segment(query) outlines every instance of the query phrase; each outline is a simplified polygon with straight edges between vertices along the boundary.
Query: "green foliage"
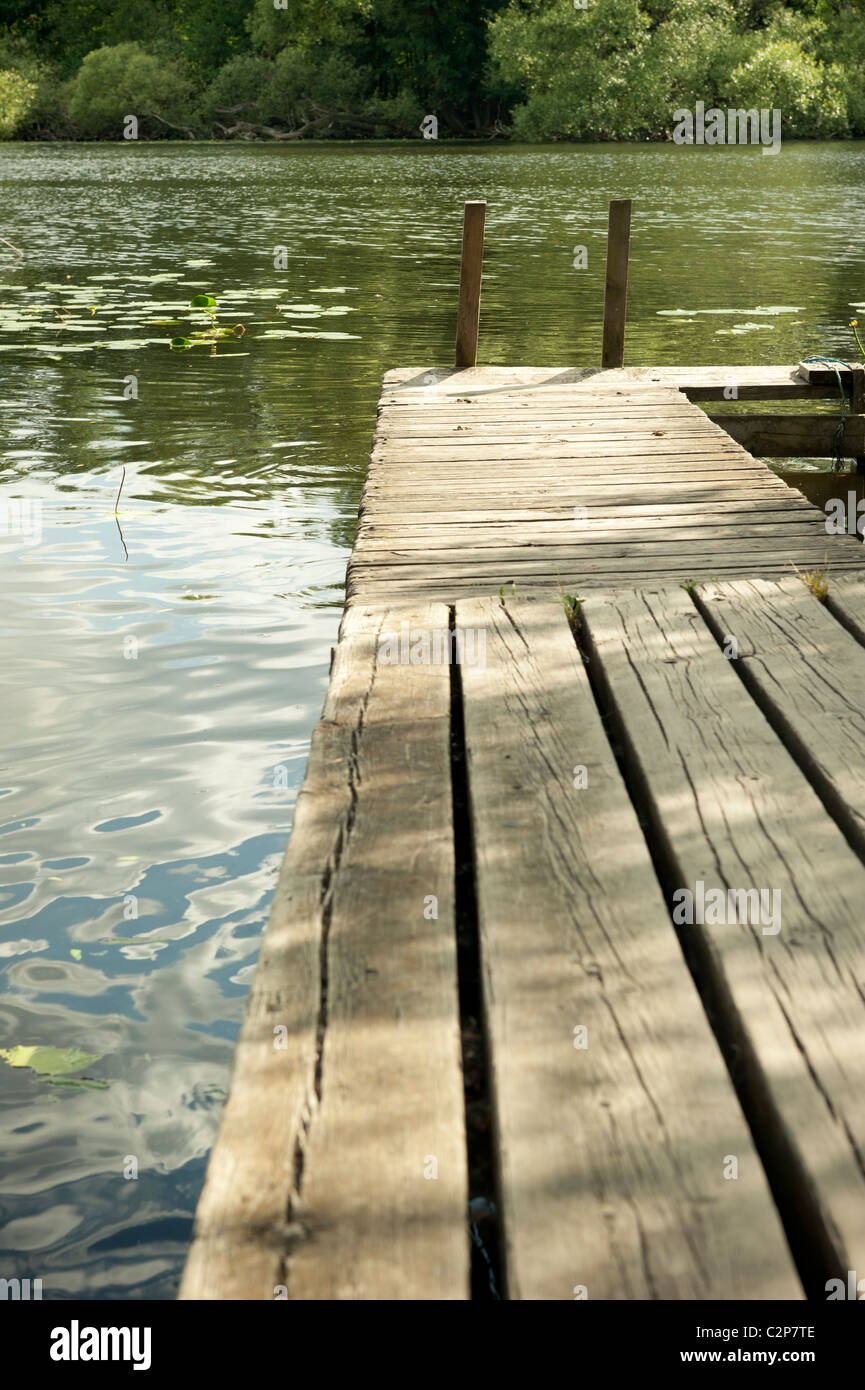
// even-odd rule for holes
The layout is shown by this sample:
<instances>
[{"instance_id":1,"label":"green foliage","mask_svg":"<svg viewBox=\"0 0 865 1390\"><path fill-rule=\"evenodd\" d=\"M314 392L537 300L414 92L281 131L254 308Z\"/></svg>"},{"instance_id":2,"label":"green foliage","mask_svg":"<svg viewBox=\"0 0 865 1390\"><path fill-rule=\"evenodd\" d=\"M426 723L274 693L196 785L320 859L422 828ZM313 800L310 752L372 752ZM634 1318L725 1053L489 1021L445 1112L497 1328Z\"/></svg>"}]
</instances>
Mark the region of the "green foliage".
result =
<instances>
[{"instance_id":1,"label":"green foliage","mask_svg":"<svg viewBox=\"0 0 865 1390\"><path fill-rule=\"evenodd\" d=\"M203 100L202 111L225 131L250 132L272 130L280 134L307 128L332 135L391 134L409 135L416 131L425 110L406 92L385 100L377 95L372 74L356 66L347 55L293 47L283 49L273 60L244 54L228 64L216 75Z\"/></svg>"},{"instance_id":2,"label":"green foliage","mask_svg":"<svg viewBox=\"0 0 865 1390\"><path fill-rule=\"evenodd\" d=\"M821 137L865 134L865 0L586 0L584 10L569 0L317 0L236 0L72 0L46 5L43 0L4 0L0 44L0 138L58 137L119 139L126 114L139 117L141 138L199 136L224 138L394 136L418 139L422 116L436 113L440 137L505 134L528 140L647 139L668 136L675 109L695 106L780 108L784 136Z\"/></svg>"},{"instance_id":3,"label":"green foliage","mask_svg":"<svg viewBox=\"0 0 865 1390\"><path fill-rule=\"evenodd\" d=\"M74 75L87 54L100 47L115 47L129 41L131 35L150 52L170 59L186 61L195 72L208 75L249 41L246 26L254 0L129 0L67 0L46 4L44 0L3 0L2 15L9 32L25 40L46 61L57 67L62 77Z\"/></svg>"},{"instance_id":4,"label":"green foliage","mask_svg":"<svg viewBox=\"0 0 865 1390\"><path fill-rule=\"evenodd\" d=\"M664 75L664 110L682 107L693 109L697 100L703 100L707 108L721 104L726 77L733 68L750 56L753 41L739 31L737 6L730 0L675 0L652 37L651 60L659 73Z\"/></svg>"},{"instance_id":5,"label":"green foliage","mask_svg":"<svg viewBox=\"0 0 865 1390\"><path fill-rule=\"evenodd\" d=\"M235 117L242 112L250 118L259 121L265 120L267 102L262 103L262 96L271 81L273 66L270 60L244 53L232 59L217 72L203 95L201 106L202 114L211 121L229 124L228 117Z\"/></svg>"},{"instance_id":6,"label":"green foliage","mask_svg":"<svg viewBox=\"0 0 865 1390\"><path fill-rule=\"evenodd\" d=\"M79 1088L106 1089L109 1082L68 1076L68 1073L79 1072L100 1059L98 1054L89 1054L72 1047L63 1049L49 1046L26 1046L18 1045L9 1049L0 1049L0 1057L10 1066L16 1068L29 1068L36 1072L40 1079L56 1085L68 1085Z\"/></svg>"},{"instance_id":7,"label":"green foliage","mask_svg":"<svg viewBox=\"0 0 865 1390\"><path fill-rule=\"evenodd\" d=\"M574 624L580 609L584 600L575 597L569 594L562 593L557 596L558 600L562 605L569 623Z\"/></svg>"},{"instance_id":8,"label":"green foliage","mask_svg":"<svg viewBox=\"0 0 865 1390\"><path fill-rule=\"evenodd\" d=\"M530 5L513 4L494 22L491 32L491 56L503 78L521 87L526 99L513 116L516 136L531 140L554 138L599 139L615 137L632 137L645 128L662 94L658 81L645 62L649 41L650 22L636 0L592 0L585 10L575 9L570 0L531 0Z\"/></svg>"},{"instance_id":9,"label":"green foliage","mask_svg":"<svg viewBox=\"0 0 865 1390\"><path fill-rule=\"evenodd\" d=\"M276 8L273 0L255 0L247 25L254 50L267 57L274 57L287 46L311 47L315 46L348 49L361 38L373 8L373 0L287 0L283 8Z\"/></svg>"},{"instance_id":10,"label":"green foliage","mask_svg":"<svg viewBox=\"0 0 865 1390\"><path fill-rule=\"evenodd\" d=\"M791 38L767 42L749 59L731 73L726 93L733 107L780 109L782 116L782 130L788 136L823 136L844 133L848 130L847 110L843 90L844 75L837 65L825 67L817 60L804 52L800 44Z\"/></svg>"},{"instance_id":11,"label":"green foliage","mask_svg":"<svg viewBox=\"0 0 865 1390\"><path fill-rule=\"evenodd\" d=\"M837 58L841 69L840 80L850 130L859 135L865 134L865 17L863 0L859 0L858 5L827 15L820 31L813 40L813 47L817 58L825 64L832 64Z\"/></svg>"},{"instance_id":12,"label":"green foliage","mask_svg":"<svg viewBox=\"0 0 865 1390\"><path fill-rule=\"evenodd\" d=\"M341 112L357 110L373 88L367 76L356 67L348 55L337 52L319 54L304 48L286 47L275 57L263 96L274 119L293 128L323 117L324 111Z\"/></svg>"},{"instance_id":13,"label":"green foliage","mask_svg":"<svg viewBox=\"0 0 865 1390\"><path fill-rule=\"evenodd\" d=\"M11 139L26 123L34 108L38 92L37 83L20 72L12 70L0 70L0 139Z\"/></svg>"},{"instance_id":14,"label":"green foliage","mask_svg":"<svg viewBox=\"0 0 865 1390\"><path fill-rule=\"evenodd\" d=\"M571 0L513 0L492 26L491 53L503 75L519 82L524 101L513 113L514 134L529 139L652 137L668 129L673 109L703 101L706 106L781 109L783 133L788 136L831 136L865 129L865 84L861 76L863 64L824 61L817 52L824 44L828 24L820 17L776 4L755 7L726 0L590 0L586 10L575 9Z\"/></svg>"},{"instance_id":15,"label":"green foliage","mask_svg":"<svg viewBox=\"0 0 865 1390\"><path fill-rule=\"evenodd\" d=\"M149 117L152 127L145 133L155 136L163 133L158 118L173 125L182 122L189 104L190 84L180 65L157 59L136 42L128 42L111 47L104 47L87 54L72 84L69 99L69 113L77 128L84 136L122 139L124 117L132 113L142 122Z\"/></svg>"},{"instance_id":16,"label":"green foliage","mask_svg":"<svg viewBox=\"0 0 865 1390\"><path fill-rule=\"evenodd\" d=\"M41 59L22 38L8 35L0 38L0 139L26 139L45 128L63 132L65 123L62 86L57 82L55 71Z\"/></svg>"},{"instance_id":17,"label":"green foliage","mask_svg":"<svg viewBox=\"0 0 865 1390\"><path fill-rule=\"evenodd\" d=\"M200 294L193 297L189 302L190 309L203 311L209 319L209 326L204 330L191 330L188 336L174 336L169 341L169 348L174 351L185 351L197 346L209 345L214 353L219 339L242 337L246 331L245 326L237 323L233 327L216 325L216 312L219 303L216 298L207 294Z\"/></svg>"}]
</instances>

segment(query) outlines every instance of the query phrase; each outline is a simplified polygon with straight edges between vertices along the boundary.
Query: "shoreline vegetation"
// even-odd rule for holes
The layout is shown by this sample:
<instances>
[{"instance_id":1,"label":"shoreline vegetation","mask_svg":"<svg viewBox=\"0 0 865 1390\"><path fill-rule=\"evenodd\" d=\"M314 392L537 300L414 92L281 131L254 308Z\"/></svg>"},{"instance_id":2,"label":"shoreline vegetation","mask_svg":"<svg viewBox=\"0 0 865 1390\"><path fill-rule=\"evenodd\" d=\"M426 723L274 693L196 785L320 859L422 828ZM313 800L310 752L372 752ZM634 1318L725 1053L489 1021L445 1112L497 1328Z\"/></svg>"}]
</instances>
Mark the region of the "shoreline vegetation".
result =
<instances>
[{"instance_id":1,"label":"shoreline vegetation","mask_svg":"<svg viewBox=\"0 0 865 1390\"><path fill-rule=\"evenodd\" d=\"M0 141L199 140L205 141L420 140L433 129L439 140L592 141L670 140L678 108L779 109L787 139L865 137L865 0L547 0L338 0L150 0L70 0L46 7L41 0L7 0L0 35Z\"/></svg>"}]
</instances>

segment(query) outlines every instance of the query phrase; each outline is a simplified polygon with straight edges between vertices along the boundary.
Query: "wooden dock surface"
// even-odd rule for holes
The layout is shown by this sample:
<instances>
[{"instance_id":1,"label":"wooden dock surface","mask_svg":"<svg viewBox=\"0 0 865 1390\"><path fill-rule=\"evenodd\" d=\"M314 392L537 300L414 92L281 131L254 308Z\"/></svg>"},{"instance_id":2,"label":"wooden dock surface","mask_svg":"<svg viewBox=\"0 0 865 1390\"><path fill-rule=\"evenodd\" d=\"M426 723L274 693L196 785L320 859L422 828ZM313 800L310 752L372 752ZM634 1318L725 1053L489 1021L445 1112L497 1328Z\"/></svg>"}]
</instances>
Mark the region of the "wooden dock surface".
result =
<instances>
[{"instance_id":1,"label":"wooden dock surface","mask_svg":"<svg viewBox=\"0 0 865 1390\"><path fill-rule=\"evenodd\" d=\"M181 1297L220 1299L465 1299L470 1296L470 1200L496 1201L497 1292L510 1299L824 1299L826 1281L865 1267L865 559L857 538L826 535L824 515L721 432L684 393L719 388L709 369L583 372L483 368L459 372L387 374L331 679L252 987L222 1126L210 1160ZM491 1125L485 1140L468 1092L472 952L477 960ZM493 1154L495 1191L472 1190L479 1144ZM793 572L829 567L829 594L822 603ZM792 369L776 368L778 389L799 390ZM558 591L582 601L571 623ZM710 905L687 921L687 894Z\"/></svg>"},{"instance_id":2,"label":"wooden dock surface","mask_svg":"<svg viewBox=\"0 0 865 1390\"><path fill-rule=\"evenodd\" d=\"M348 579L348 601L422 597L449 600L517 584L517 594L560 582L567 592L631 581L686 582L699 578L769 576L821 566L829 555L833 571L861 566L861 547L853 537L826 537L825 517L746 451L677 388L676 381L700 390L701 368L686 379L682 369L589 372L549 369L482 368L451 374L404 370L387 373ZM714 373L715 388L748 370L734 368Z\"/></svg>"}]
</instances>

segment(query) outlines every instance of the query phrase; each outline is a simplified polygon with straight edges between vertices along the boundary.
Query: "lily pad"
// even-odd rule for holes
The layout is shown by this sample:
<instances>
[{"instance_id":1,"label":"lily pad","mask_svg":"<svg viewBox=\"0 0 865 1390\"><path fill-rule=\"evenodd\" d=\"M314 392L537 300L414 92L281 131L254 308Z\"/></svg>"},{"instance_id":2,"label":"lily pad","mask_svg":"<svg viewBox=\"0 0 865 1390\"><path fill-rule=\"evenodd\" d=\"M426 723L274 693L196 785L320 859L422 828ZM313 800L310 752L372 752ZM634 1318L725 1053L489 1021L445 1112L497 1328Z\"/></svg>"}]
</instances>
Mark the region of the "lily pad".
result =
<instances>
[{"instance_id":1,"label":"lily pad","mask_svg":"<svg viewBox=\"0 0 865 1390\"><path fill-rule=\"evenodd\" d=\"M202 294L194 296L189 302L189 307L210 310L215 309L217 302L215 298L209 295Z\"/></svg>"},{"instance_id":2,"label":"lily pad","mask_svg":"<svg viewBox=\"0 0 865 1390\"><path fill-rule=\"evenodd\" d=\"M749 314L776 315L801 311L804 306L776 306L761 306L751 309L736 309L732 308L684 310L680 309L656 311L659 316L667 316L674 317L678 316L709 315L730 315Z\"/></svg>"},{"instance_id":3,"label":"lily pad","mask_svg":"<svg viewBox=\"0 0 865 1390\"><path fill-rule=\"evenodd\" d=\"M96 346L112 350L131 350L162 342L165 339L155 338L145 338L141 339L129 339L117 340L97 344Z\"/></svg>"},{"instance_id":4,"label":"lily pad","mask_svg":"<svg viewBox=\"0 0 865 1390\"><path fill-rule=\"evenodd\" d=\"M738 324L729 329L724 329L716 330L716 336L725 336L740 335L749 332L760 330L770 330L774 328L774 325L766 323L748 323Z\"/></svg>"},{"instance_id":5,"label":"lily pad","mask_svg":"<svg viewBox=\"0 0 865 1390\"><path fill-rule=\"evenodd\" d=\"M260 337L267 339L296 338L304 338L334 340L342 340L357 339L359 335L336 332L290 330L268 330L260 334Z\"/></svg>"},{"instance_id":6,"label":"lily pad","mask_svg":"<svg viewBox=\"0 0 865 1390\"><path fill-rule=\"evenodd\" d=\"M81 1070L99 1060L99 1054L88 1054L73 1047L63 1049L55 1047L18 1045L10 1049L0 1049L0 1056L11 1066L16 1068L29 1067L41 1076L52 1078Z\"/></svg>"}]
</instances>

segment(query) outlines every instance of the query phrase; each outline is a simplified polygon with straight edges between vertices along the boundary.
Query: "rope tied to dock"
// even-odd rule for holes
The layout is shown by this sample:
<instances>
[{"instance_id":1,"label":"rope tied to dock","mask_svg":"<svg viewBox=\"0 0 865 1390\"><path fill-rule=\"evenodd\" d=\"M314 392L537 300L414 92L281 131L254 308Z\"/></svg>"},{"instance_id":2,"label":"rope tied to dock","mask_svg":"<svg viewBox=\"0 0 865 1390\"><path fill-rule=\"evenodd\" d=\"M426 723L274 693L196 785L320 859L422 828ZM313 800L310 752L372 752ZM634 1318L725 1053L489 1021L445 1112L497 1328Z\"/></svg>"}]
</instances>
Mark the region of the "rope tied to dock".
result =
<instances>
[{"instance_id":1,"label":"rope tied to dock","mask_svg":"<svg viewBox=\"0 0 865 1390\"><path fill-rule=\"evenodd\" d=\"M488 1267L489 1287L492 1298L500 1301L501 1297L497 1289L492 1261L478 1229L478 1223L482 1220L496 1216L496 1205L485 1198L479 1197L469 1200L470 1233L473 1242L482 1255Z\"/></svg>"},{"instance_id":2,"label":"rope tied to dock","mask_svg":"<svg viewBox=\"0 0 865 1390\"><path fill-rule=\"evenodd\" d=\"M843 359L818 355L802 359L806 363L817 363L832 367L835 373L841 399L841 411L839 421L833 437L833 472L840 472L843 467L843 446L847 408L846 397L839 369L840 365L849 370L851 364Z\"/></svg>"}]
</instances>

